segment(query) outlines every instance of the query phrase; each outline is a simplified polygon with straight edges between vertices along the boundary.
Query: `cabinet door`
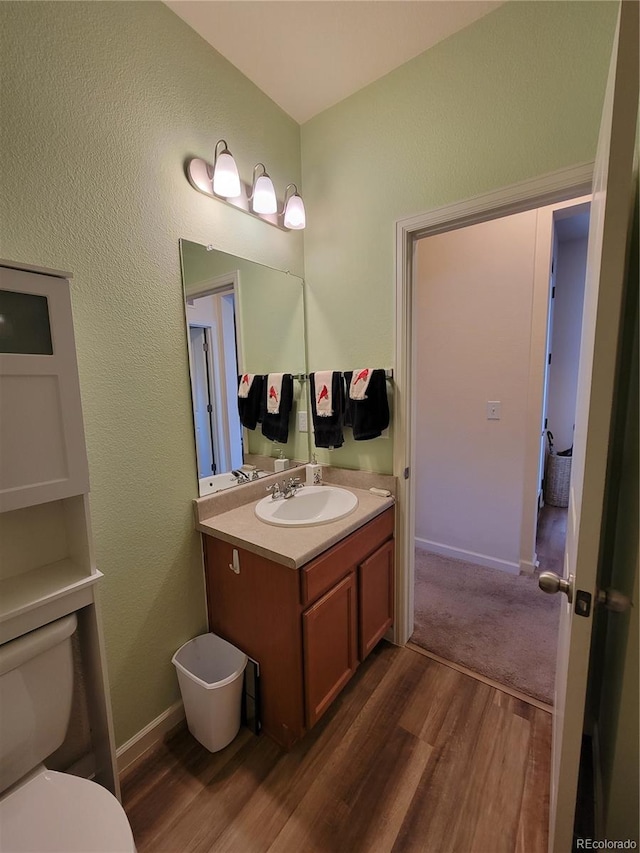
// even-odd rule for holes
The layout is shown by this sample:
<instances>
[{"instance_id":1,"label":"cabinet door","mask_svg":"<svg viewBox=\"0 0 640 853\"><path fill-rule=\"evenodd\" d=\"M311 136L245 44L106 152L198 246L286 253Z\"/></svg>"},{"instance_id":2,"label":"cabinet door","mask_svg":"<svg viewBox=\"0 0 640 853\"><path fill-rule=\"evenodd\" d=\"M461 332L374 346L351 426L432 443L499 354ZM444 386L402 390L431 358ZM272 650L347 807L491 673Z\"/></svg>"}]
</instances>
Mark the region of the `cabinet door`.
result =
<instances>
[{"instance_id":1,"label":"cabinet door","mask_svg":"<svg viewBox=\"0 0 640 853\"><path fill-rule=\"evenodd\" d=\"M306 723L309 728L319 719L352 676L358 664L356 642L356 593L355 574L351 573L330 590L303 614L303 629L305 680Z\"/></svg>"},{"instance_id":2,"label":"cabinet door","mask_svg":"<svg viewBox=\"0 0 640 853\"><path fill-rule=\"evenodd\" d=\"M70 298L68 281L53 276L0 267L0 314L3 322L0 332L0 397L2 401L2 417L0 425L0 511L7 511L88 492L89 484Z\"/></svg>"},{"instance_id":3,"label":"cabinet door","mask_svg":"<svg viewBox=\"0 0 640 853\"><path fill-rule=\"evenodd\" d=\"M394 539L387 542L359 566L358 572L359 600L359 647L360 661L364 660L393 623L394 575Z\"/></svg>"}]
</instances>

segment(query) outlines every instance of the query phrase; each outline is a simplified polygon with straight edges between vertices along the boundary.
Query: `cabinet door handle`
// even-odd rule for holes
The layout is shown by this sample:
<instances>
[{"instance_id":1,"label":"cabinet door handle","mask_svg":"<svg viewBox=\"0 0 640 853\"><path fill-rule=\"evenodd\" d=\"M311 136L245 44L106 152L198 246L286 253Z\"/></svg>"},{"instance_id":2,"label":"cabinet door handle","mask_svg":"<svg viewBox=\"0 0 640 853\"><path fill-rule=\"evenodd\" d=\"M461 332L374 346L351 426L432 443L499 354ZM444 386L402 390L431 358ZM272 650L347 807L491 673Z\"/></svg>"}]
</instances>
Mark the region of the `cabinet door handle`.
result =
<instances>
[{"instance_id":1,"label":"cabinet door handle","mask_svg":"<svg viewBox=\"0 0 640 853\"><path fill-rule=\"evenodd\" d=\"M239 554L237 549L233 549L232 556L232 563L229 563L229 568L236 574L240 574L240 567Z\"/></svg>"}]
</instances>

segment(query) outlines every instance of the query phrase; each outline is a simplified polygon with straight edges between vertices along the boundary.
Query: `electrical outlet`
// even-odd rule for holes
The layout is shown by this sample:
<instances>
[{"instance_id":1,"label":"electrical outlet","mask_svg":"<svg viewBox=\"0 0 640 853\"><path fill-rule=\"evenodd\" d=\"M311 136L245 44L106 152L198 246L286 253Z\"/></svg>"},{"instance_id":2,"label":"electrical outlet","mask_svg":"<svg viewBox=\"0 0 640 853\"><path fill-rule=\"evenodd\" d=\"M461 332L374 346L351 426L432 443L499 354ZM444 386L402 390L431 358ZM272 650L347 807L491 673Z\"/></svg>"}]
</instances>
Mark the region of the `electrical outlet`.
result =
<instances>
[{"instance_id":1,"label":"electrical outlet","mask_svg":"<svg viewBox=\"0 0 640 853\"><path fill-rule=\"evenodd\" d=\"M486 415L487 419L499 420L501 417L501 401L488 401L486 405L486 409L487 413Z\"/></svg>"},{"instance_id":2,"label":"electrical outlet","mask_svg":"<svg viewBox=\"0 0 640 853\"><path fill-rule=\"evenodd\" d=\"M302 411L298 413L298 426L299 432L308 432L308 415L307 411Z\"/></svg>"}]
</instances>

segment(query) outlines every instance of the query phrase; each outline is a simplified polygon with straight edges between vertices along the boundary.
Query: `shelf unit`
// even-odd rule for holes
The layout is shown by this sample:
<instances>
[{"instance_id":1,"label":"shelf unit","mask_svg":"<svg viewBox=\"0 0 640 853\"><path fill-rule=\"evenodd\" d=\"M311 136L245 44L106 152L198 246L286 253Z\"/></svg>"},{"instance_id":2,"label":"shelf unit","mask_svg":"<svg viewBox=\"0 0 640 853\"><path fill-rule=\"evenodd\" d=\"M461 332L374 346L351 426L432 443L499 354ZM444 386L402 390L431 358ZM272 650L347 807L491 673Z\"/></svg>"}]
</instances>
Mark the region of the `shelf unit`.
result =
<instances>
[{"instance_id":1,"label":"shelf unit","mask_svg":"<svg viewBox=\"0 0 640 853\"><path fill-rule=\"evenodd\" d=\"M64 559L53 563L39 567L19 577L0 580L0 643L4 643L36 628L92 603L94 593L91 588L102 575L98 573L87 576L82 568L69 559Z\"/></svg>"},{"instance_id":2,"label":"shelf unit","mask_svg":"<svg viewBox=\"0 0 640 853\"><path fill-rule=\"evenodd\" d=\"M77 641L90 737L82 763L99 783L120 797L105 653L97 589L102 575L96 566L91 531L88 470L76 356L68 273L0 261L0 309L6 331L0 342L0 396L3 402L0 424L0 641L4 643L71 613L78 615Z\"/></svg>"}]
</instances>

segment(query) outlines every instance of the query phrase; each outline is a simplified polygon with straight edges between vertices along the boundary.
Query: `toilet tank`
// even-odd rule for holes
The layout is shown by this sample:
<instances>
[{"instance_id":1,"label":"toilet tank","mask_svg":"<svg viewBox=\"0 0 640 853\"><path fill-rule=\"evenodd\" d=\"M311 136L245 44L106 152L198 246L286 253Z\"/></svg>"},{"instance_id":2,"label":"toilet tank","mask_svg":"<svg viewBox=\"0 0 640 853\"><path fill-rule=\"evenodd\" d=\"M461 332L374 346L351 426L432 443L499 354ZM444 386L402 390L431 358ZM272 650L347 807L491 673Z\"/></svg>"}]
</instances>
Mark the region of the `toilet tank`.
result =
<instances>
[{"instance_id":1,"label":"toilet tank","mask_svg":"<svg viewBox=\"0 0 640 853\"><path fill-rule=\"evenodd\" d=\"M65 738L71 711L73 676L71 637L78 624L74 613L0 646L0 792L12 785L40 764L61 745Z\"/></svg>"}]
</instances>

